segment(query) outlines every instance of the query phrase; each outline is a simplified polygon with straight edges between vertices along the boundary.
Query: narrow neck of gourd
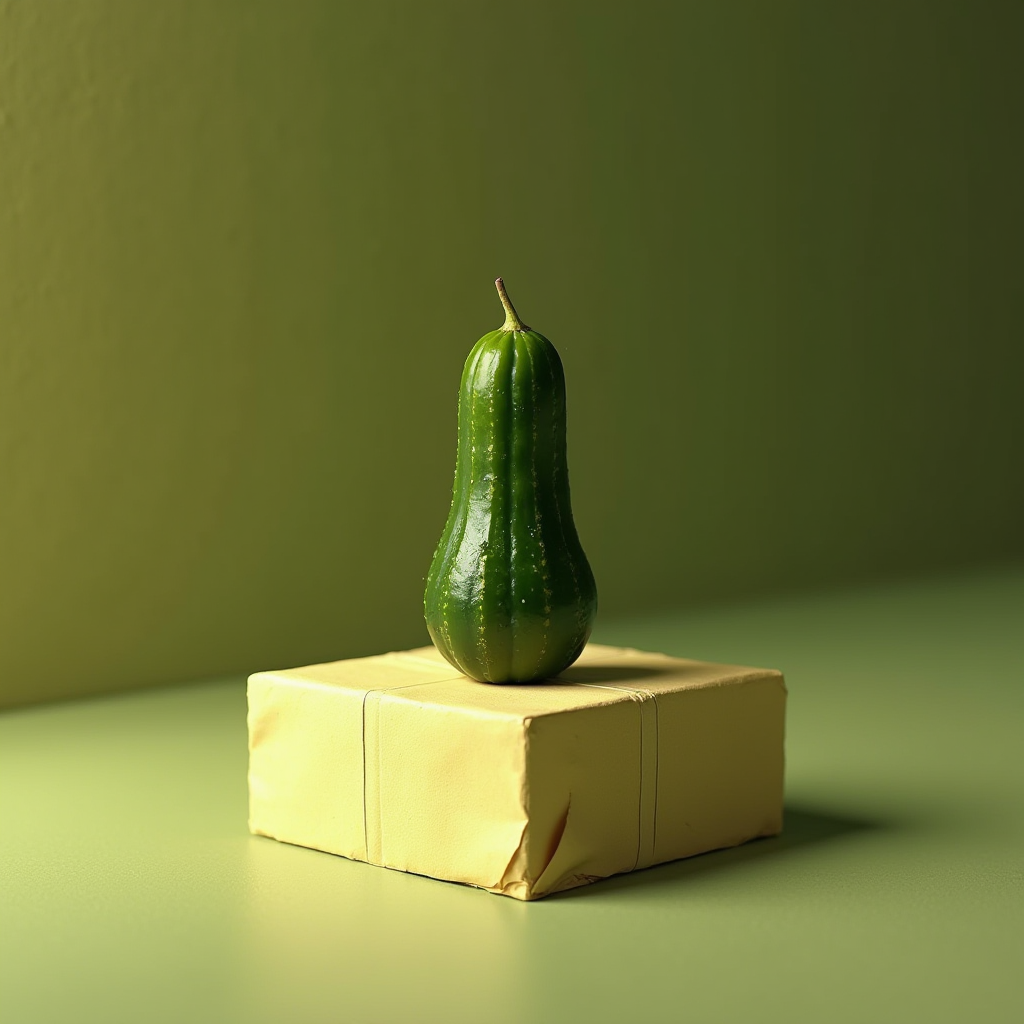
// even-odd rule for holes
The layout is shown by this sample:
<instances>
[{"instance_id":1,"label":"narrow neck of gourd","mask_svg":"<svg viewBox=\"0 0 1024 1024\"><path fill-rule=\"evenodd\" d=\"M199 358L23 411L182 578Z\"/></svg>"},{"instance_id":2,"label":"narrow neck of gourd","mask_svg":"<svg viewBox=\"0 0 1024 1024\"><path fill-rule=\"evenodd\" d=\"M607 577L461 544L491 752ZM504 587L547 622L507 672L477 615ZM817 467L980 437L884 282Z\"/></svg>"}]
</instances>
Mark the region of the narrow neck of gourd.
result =
<instances>
[{"instance_id":1,"label":"narrow neck of gourd","mask_svg":"<svg viewBox=\"0 0 1024 1024\"><path fill-rule=\"evenodd\" d=\"M498 278L495 283L503 306L506 313L505 321L500 330L504 332L521 332L529 330L528 326L521 320L509 298L502 279Z\"/></svg>"}]
</instances>

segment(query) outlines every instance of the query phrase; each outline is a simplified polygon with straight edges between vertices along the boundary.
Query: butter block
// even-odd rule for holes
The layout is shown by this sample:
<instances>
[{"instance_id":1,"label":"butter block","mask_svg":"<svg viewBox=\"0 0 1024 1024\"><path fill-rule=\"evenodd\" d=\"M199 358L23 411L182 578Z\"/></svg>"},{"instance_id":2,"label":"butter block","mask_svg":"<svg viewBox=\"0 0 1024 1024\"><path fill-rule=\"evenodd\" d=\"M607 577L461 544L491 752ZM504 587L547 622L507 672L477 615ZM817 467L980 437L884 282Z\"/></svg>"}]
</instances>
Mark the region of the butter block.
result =
<instances>
[{"instance_id":1,"label":"butter block","mask_svg":"<svg viewBox=\"0 0 1024 1024\"><path fill-rule=\"evenodd\" d=\"M496 686L472 681L457 673L432 647L253 675L248 684L250 829L253 833L369 863L479 887L526 901L617 874L779 833L782 826L785 684L778 671L707 663L593 644L559 678L539 684Z\"/></svg>"}]
</instances>

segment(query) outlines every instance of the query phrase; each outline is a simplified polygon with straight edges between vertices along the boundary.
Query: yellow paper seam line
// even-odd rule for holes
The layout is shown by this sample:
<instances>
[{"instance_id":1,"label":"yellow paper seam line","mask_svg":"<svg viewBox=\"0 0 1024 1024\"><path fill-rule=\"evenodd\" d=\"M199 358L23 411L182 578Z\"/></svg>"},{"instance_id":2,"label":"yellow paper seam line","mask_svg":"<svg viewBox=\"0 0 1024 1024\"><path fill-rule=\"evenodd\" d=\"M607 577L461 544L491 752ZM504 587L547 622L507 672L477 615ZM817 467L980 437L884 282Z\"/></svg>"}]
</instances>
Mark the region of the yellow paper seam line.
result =
<instances>
[{"instance_id":1,"label":"yellow paper seam line","mask_svg":"<svg viewBox=\"0 0 1024 1024\"><path fill-rule=\"evenodd\" d=\"M638 704L640 736L637 854L632 870L649 866L655 862L659 757L658 704L656 694L650 690L595 683L573 683L578 685L618 691L628 694L633 701Z\"/></svg>"},{"instance_id":2,"label":"yellow paper seam line","mask_svg":"<svg viewBox=\"0 0 1024 1024\"><path fill-rule=\"evenodd\" d=\"M383 687L365 690L362 701L362 736L363 818L364 860L377 865L382 863L382 815L380 795L380 743L379 730L380 702L384 695L394 691L428 685L432 685L433 681L421 681L400 686ZM373 754L376 770L374 775L372 793L367 785L368 737L372 738ZM372 694L374 718L373 729L367 730L367 704ZM369 829L369 818L368 805L372 805L374 824L373 831ZM371 856L371 837L373 841L374 856Z\"/></svg>"}]
</instances>

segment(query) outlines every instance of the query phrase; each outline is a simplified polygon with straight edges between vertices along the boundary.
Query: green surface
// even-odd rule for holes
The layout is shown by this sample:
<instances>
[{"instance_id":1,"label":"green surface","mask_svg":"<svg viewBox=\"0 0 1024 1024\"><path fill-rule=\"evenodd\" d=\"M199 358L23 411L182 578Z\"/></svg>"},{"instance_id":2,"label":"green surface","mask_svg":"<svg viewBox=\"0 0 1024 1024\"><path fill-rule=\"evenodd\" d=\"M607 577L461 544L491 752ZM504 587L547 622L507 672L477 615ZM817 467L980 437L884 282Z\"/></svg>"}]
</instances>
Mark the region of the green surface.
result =
<instances>
[{"instance_id":1,"label":"green surface","mask_svg":"<svg viewBox=\"0 0 1024 1024\"><path fill-rule=\"evenodd\" d=\"M1006 571L708 613L621 622L598 637L696 656L774 665L786 670L790 692L786 833L782 837L622 877L531 905L248 836L245 830L244 689L239 681L180 688L10 712L0 719L3 868L0 1013L12 1022L372 1022L763 1021L1017 1024L1023 1011L1021 843L1024 818L1020 748L1024 571Z\"/></svg>"},{"instance_id":2,"label":"green surface","mask_svg":"<svg viewBox=\"0 0 1024 1024\"><path fill-rule=\"evenodd\" d=\"M644 2L517 0L516 4L226 0L0 0L0 703L206 677L422 643L422 584L449 505L459 371L473 342L495 323L491 282L499 273L558 347L566 367L574 514L608 615L1023 554L1024 493L1017 449L1023 430L1020 239L1024 236L1024 100L1018 68L1024 5L1007 2L755 0Z\"/></svg>"}]
</instances>

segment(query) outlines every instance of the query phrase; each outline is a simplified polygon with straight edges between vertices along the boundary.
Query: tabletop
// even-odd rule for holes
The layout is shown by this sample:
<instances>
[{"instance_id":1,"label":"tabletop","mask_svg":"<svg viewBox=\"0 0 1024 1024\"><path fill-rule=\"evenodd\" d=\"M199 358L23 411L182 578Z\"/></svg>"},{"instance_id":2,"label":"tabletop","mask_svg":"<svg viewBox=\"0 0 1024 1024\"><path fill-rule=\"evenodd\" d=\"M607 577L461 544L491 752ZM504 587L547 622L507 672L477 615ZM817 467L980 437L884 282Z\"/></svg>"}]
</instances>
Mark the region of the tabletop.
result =
<instances>
[{"instance_id":1,"label":"tabletop","mask_svg":"<svg viewBox=\"0 0 1024 1024\"><path fill-rule=\"evenodd\" d=\"M0 932L0 1017L15 1024L62 1022L495 1022L653 1021L1008 1022L1024 1019L1022 879L1024 668L1024 570L992 570L698 611L662 612L602 624L594 639L700 659L781 668L789 689L785 831L781 836L619 877L527 904L482 891L367 865L249 835L246 829L245 680L233 679L23 709L0 716L0 849L3 881Z\"/></svg>"}]
</instances>

